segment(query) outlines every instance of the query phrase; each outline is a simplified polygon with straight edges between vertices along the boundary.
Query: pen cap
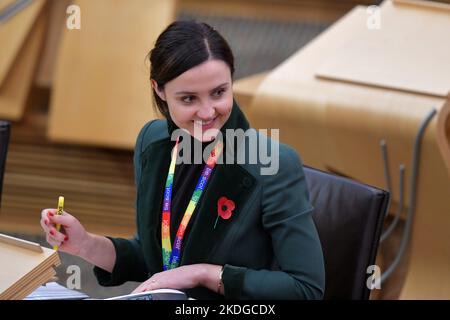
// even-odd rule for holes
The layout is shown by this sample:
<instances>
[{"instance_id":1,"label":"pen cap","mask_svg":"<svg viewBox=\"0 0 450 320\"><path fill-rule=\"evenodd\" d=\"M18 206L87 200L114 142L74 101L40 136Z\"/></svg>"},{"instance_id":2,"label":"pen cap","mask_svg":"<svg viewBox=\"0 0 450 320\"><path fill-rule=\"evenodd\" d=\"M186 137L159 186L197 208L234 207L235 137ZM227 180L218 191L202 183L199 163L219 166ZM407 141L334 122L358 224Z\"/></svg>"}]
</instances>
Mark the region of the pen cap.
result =
<instances>
[{"instance_id":1,"label":"pen cap","mask_svg":"<svg viewBox=\"0 0 450 320\"><path fill-rule=\"evenodd\" d=\"M64 198L63 196L59 196L58 201L58 210L57 214L62 214L63 209L64 205Z\"/></svg>"}]
</instances>

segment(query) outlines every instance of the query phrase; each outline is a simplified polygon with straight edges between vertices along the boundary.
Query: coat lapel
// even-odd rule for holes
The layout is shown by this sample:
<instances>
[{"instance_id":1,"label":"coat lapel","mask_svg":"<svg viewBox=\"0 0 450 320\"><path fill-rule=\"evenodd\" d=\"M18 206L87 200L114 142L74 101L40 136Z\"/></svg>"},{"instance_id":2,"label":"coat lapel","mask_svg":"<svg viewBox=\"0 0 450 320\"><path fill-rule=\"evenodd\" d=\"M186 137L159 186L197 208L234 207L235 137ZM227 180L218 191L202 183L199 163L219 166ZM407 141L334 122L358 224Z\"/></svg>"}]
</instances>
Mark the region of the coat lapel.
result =
<instances>
[{"instance_id":1,"label":"coat lapel","mask_svg":"<svg viewBox=\"0 0 450 320\"><path fill-rule=\"evenodd\" d=\"M161 242L160 233L160 219L161 215L160 211L164 190L166 177L170 162L166 159L170 159L171 147L170 138L151 143L145 151L141 155L141 163L142 167L140 183L138 190L137 213L138 221L137 221L142 247L148 268L151 274L162 270Z\"/></svg>"}]
</instances>

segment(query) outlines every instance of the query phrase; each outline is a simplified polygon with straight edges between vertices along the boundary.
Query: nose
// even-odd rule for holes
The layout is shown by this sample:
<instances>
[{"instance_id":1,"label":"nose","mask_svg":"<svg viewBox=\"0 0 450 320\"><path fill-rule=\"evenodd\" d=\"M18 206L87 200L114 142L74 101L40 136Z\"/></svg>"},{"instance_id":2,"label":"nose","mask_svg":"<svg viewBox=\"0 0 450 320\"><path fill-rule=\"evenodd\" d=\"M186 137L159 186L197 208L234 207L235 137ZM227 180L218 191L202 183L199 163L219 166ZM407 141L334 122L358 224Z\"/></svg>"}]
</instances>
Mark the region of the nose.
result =
<instances>
[{"instance_id":1,"label":"nose","mask_svg":"<svg viewBox=\"0 0 450 320\"><path fill-rule=\"evenodd\" d=\"M214 118L216 113L215 109L212 105L208 104L205 104L201 106L197 113L197 118L198 116L199 120L206 121L210 120Z\"/></svg>"}]
</instances>

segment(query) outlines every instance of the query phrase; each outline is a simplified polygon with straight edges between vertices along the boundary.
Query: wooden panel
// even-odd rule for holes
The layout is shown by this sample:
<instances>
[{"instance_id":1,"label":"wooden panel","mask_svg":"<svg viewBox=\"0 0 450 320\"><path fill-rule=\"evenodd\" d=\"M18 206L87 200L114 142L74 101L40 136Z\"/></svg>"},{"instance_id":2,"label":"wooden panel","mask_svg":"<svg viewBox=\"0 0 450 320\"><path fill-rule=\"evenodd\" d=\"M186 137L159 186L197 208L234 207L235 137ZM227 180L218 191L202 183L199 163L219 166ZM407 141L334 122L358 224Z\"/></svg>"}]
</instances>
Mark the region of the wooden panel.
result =
<instances>
[{"instance_id":1,"label":"wooden panel","mask_svg":"<svg viewBox=\"0 0 450 320\"><path fill-rule=\"evenodd\" d=\"M383 4L380 28L379 30L371 30L363 26L355 29L345 42L341 42L341 46L336 50L335 54L328 58L317 70L316 75L326 79L338 80L408 91L416 93L427 94L445 97L450 93L450 42L444 30L450 30L450 5L439 4L440 10L433 6L429 8L424 5L412 6L402 2L395 4L388 1Z\"/></svg>"},{"instance_id":2,"label":"wooden panel","mask_svg":"<svg viewBox=\"0 0 450 320\"><path fill-rule=\"evenodd\" d=\"M36 84L42 87L51 87L53 78L55 64L57 59L57 54L61 38L62 32L65 28L66 19L68 16L65 9L74 1L70 0L50 0L48 5L49 15L49 24L47 30L46 38L43 50L39 64L35 80Z\"/></svg>"},{"instance_id":3,"label":"wooden panel","mask_svg":"<svg viewBox=\"0 0 450 320\"><path fill-rule=\"evenodd\" d=\"M436 9L440 11L443 10L447 11L450 10L450 6L446 4L450 4L450 0L441 0L437 1L433 0L393 0L394 5L395 4L402 5L407 5L411 6L420 7L423 9Z\"/></svg>"},{"instance_id":4,"label":"wooden panel","mask_svg":"<svg viewBox=\"0 0 450 320\"><path fill-rule=\"evenodd\" d=\"M269 72L265 72L257 74L235 81L233 84L233 93L235 98L238 102L240 107L243 109L244 113L248 111L252 103L253 97L257 89L260 84L265 78Z\"/></svg>"},{"instance_id":5,"label":"wooden panel","mask_svg":"<svg viewBox=\"0 0 450 320\"><path fill-rule=\"evenodd\" d=\"M5 81L9 71L11 71L14 61L18 58L19 52L23 46L30 32L33 25L45 3L45 0L36 0L3 24L1 24L0 31L0 51L2 52L0 56L0 88L5 85Z\"/></svg>"},{"instance_id":6,"label":"wooden panel","mask_svg":"<svg viewBox=\"0 0 450 320\"><path fill-rule=\"evenodd\" d=\"M38 18L25 41L24 45L19 52L4 83L0 88L0 118L11 120L18 120L22 118L32 82L33 81L35 68L38 61L40 51L45 35L45 29L46 19L43 13Z\"/></svg>"},{"instance_id":7,"label":"wooden panel","mask_svg":"<svg viewBox=\"0 0 450 320\"><path fill-rule=\"evenodd\" d=\"M174 19L175 1L139 0L128 2L117 0L103 0L91 1L81 0L76 2L81 8L81 30L64 30L54 81L54 90L52 96L48 136L55 141L96 145L129 149L133 148L138 132L147 121L156 117L153 111L148 66L146 55L153 46L157 36Z\"/></svg>"},{"instance_id":8,"label":"wooden panel","mask_svg":"<svg viewBox=\"0 0 450 320\"><path fill-rule=\"evenodd\" d=\"M15 2L17 0L0 0L0 10L3 10Z\"/></svg>"},{"instance_id":9,"label":"wooden panel","mask_svg":"<svg viewBox=\"0 0 450 320\"><path fill-rule=\"evenodd\" d=\"M371 4L375 1L367 0L362 0L358 1L352 0L342 0L338 1L332 0L279 0L275 1L271 0L248 0L244 1L238 0L229 0L225 1L219 0L210 0L206 1L200 0L182 0L180 3L180 10L195 12L202 14L207 14L223 16L243 17L267 19L274 19L287 21L294 20L332 22L339 18L358 4Z\"/></svg>"},{"instance_id":10,"label":"wooden panel","mask_svg":"<svg viewBox=\"0 0 450 320\"><path fill-rule=\"evenodd\" d=\"M445 161L448 171L450 176L450 100L448 100L444 106L441 110L438 116L437 133L437 141L439 145L442 156Z\"/></svg>"}]
</instances>

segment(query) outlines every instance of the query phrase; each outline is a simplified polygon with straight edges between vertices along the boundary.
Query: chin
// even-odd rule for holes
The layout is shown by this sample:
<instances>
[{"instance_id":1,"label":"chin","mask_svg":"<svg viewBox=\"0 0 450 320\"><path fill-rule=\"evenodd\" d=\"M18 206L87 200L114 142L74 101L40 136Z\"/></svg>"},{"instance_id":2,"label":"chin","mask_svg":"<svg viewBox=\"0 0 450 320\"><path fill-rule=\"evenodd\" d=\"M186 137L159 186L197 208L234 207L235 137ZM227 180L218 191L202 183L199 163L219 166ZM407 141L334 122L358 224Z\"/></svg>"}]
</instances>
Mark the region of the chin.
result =
<instances>
[{"instance_id":1,"label":"chin","mask_svg":"<svg viewBox=\"0 0 450 320\"><path fill-rule=\"evenodd\" d=\"M220 128L214 127L201 132L199 131L202 131L194 127L193 129L189 131L190 135L194 137L196 139L202 142L207 142L215 140L220 131Z\"/></svg>"},{"instance_id":2,"label":"chin","mask_svg":"<svg viewBox=\"0 0 450 320\"><path fill-rule=\"evenodd\" d=\"M202 135L201 137L199 136L194 136L194 138L195 138L201 142L208 142L212 141L217 137L213 135Z\"/></svg>"},{"instance_id":3,"label":"chin","mask_svg":"<svg viewBox=\"0 0 450 320\"><path fill-rule=\"evenodd\" d=\"M208 136L206 137L202 137L201 142L210 142L214 140L216 138L213 136Z\"/></svg>"}]
</instances>

